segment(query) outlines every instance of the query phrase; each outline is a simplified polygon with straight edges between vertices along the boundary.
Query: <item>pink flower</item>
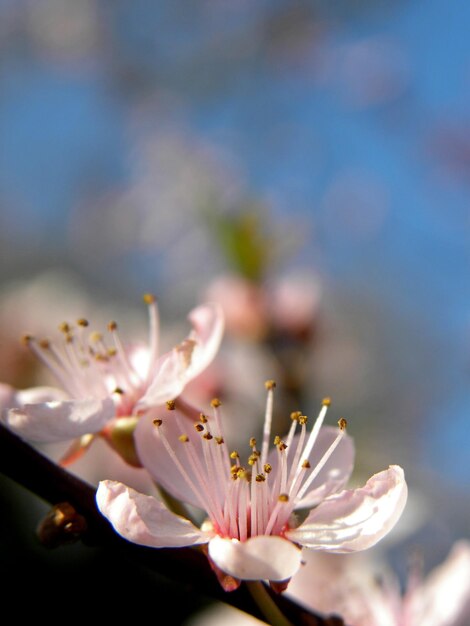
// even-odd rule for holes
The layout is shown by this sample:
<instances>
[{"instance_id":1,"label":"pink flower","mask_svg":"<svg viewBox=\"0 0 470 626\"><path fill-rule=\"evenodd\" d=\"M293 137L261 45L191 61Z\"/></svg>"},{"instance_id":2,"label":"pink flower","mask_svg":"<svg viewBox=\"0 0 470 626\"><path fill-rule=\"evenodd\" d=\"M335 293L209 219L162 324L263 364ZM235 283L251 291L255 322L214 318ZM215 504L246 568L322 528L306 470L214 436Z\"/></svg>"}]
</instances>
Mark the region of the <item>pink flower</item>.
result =
<instances>
[{"instance_id":1,"label":"pink flower","mask_svg":"<svg viewBox=\"0 0 470 626\"><path fill-rule=\"evenodd\" d=\"M470 542L461 539L454 544L447 559L424 578L419 567L413 567L404 594L398 581L388 569L377 579L376 572L369 563L356 561L350 564L341 560L337 563L314 560L309 561L289 589L290 596L325 614L336 613L341 615L349 626L468 626L470 618Z\"/></svg>"},{"instance_id":2,"label":"pink flower","mask_svg":"<svg viewBox=\"0 0 470 626\"><path fill-rule=\"evenodd\" d=\"M346 422L341 418L338 429L323 425L330 400L325 399L318 417L309 432L307 428L307 418L299 412L292 413L292 424L286 439L274 438L274 448L269 452L274 383L269 380L265 419L261 447L252 437L247 462L243 465L237 451L229 452L224 438L218 401L212 401L213 416L209 417L180 402L168 419L144 419L139 422L135 434L138 453L143 465L170 494L205 511L207 518L200 527L169 510L163 502L139 493L117 481L101 481L97 493L98 508L111 522L118 533L132 542L153 547L175 547L206 544L209 558L215 570L231 577L226 588L233 589L243 580L283 581L277 588L283 588L300 567L302 547L331 552L349 552L369 548L390 531L402 513L407 497L407 489L402 468L394 466L371 477L363 488L340 491L347 482L353 468L354 446L345 430ZM297 517L295 510L308 510L307 516Z\"/></svg>"},{"instance_id":3,"label":"pink flower","mask_svg":"<svg viewBox=\"0 0 470 626\"><path fill-rule=\"evenodd\" d=\"M108 323L108 337L96 332L88 333L88 320L78 319L75 329L67 323L61 325L62 337L60 341L38 340L30 336L25 337L25 344L49 367L63 388L37 387L18 391L6 385L0 385L0 404L3 408L2 420L12 430L25 439L36 442L59 442L82 436L69 453L69 460L73 459L76 452L90 444L90 434L100 433L126 457L123 445L128 443L127 433L133 430L138 417L182 392L186 384L200 373L214 358L222 338L224 322L220 306L213 304L201 305L190 312L189 319L193 327L187 338L167 353L159 356L159 315L154 296L146 295L144 299L149 308L150 328L148 344L124 348L115 322ZM128 460L132 460L132 450Z\"/></svg>"}]
</instances>

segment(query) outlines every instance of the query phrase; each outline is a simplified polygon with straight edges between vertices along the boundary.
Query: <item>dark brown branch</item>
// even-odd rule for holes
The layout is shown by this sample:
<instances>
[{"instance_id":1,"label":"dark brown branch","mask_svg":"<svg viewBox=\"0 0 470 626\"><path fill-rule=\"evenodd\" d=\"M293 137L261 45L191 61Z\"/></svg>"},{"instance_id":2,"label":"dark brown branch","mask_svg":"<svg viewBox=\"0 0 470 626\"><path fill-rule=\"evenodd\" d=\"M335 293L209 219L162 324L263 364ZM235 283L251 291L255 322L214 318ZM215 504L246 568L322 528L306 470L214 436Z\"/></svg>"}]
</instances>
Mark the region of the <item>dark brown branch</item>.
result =
<instances>
[{"instance_id":1,"label":"dark brown branch","mask_svg":"<svg viewBox=\"0 0 470 626\"><path fill-rule=\"evenodd\" d=\"M194 548L158 549L147 548L130 543L116 534L110 524L98 511L95 501L95 488L88 484L51 461L0 424L0 472L16 482L53 506L63 503L69 503L86 522L86 528L80 537L84 545L105 547L110 550L118 550L132 562L143 564L152 571L191 590L231 605L262 620L263 616L244 584L235 592L226 592L222 590L202 551ZM343 622L335 618L325 619L312 613L298 605L285 595L270 592L275 602L290 621L297 626L342 626Z\"/></svg>"}]
</instances>

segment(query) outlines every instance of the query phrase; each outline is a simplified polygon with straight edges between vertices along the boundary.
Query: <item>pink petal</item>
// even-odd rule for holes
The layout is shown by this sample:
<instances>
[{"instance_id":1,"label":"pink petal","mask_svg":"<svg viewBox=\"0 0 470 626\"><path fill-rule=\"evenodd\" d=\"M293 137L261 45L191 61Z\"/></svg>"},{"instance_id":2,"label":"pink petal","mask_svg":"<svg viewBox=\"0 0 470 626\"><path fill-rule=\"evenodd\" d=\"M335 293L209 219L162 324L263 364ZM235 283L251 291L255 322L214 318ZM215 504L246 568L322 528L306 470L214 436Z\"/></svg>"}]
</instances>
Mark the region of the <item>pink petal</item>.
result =
<instances>
[{"instance_id":1,"label":"pink petal","mask_svg":"<svg viewBox=\"0 0 470 626\"><path fill-rule=\"evenodd\" d=\"M152 377L152 381L145 394L140 400L137 406L138 410L145 410L153 406L161 404L180 395L184 389L185 385L199 374L208 366L215 356L221 342L224 328L224 320L221 307L216 304L206 304L193 309L188 316L194 328L182 343L160 357L157 362Z\"/></svg>"},{"instance_id":2,"label":"pink petal","mask_svg":"<svg viewBox=\"0 0 470 626\"><path fill-rule=\"evenodd\" d=\"M296 509L313 507L323 501L326 497L344 487L350 477L354 464L355 450L353 440L349 435L345 434L332 455L314 480L311 486L302 499L295 503ZM309 459L311 468L307 473L305 480L315 467L338 434L338 428L330 426L322 426ZM289 460L292 463L299 438L297 434L290 445ZM278 455L275 450L271 450L269 457L269 463L276 469L278 462ZM301 462L305 459L301 457Z\"/></svg>"},{"instance_id":3,"label":"pink petal","mask_svg":"<svg viewBox=\"0 0 470 626\"><path fill-rule=\"evenodd\" d=\"M467 624L470 620L470 542L461 540L455 543L447 559L430 573L424 584L411 595L411 610L415 609L421 617L421 622L427 626L452 626L456 624Z\"/></svg>"},{"instance_id":4,"label":"pink petal","mask_svg":"<svg viewBox=\"0 0 470 626\"><path fill-rule=\"evenodd\" d=\"M201 446L203 442L201 435L196 432L194 425L199 419L200 412L184 403L179 399L176 403L177 407L174 411L169 411L164 407L157 408L150 414L141 416L134 432L134 439L138 456L141 463L158 483L173 496L185 502L201 508L201 502L181 474L163 443L160 434L160 430L167 438L173 450L177 452L178 459L189 475L193 476L193 470L187 458L184 447L190 445L195 446L196 453L200 459L204 459L203 452ZM187 434L191 442L183 443L178 439L181 434ZM158 428L152 423L155 417L163 419L162 425ZM184 407L184 413L177 408L180 406Z\"/></svg>"},{"instance_id":5,"label":"pink petal","mask_svg":"<svg viewBox=\"0 0 470 626\"><path fill-rule=\"evenodd\" d=\"M346 490L329 497L316 507L299 527L286 532L286 537L306 547L331 552L347 552L366 549L374 545L391 530L403 512L407 497L407 487L402 468L398 466L390 466L388 470L383 471L371 477L364 487L353 490Z\"/></svg>"},{"instance_id":6,"label":"pink petal","mask_svg":"<svg viewBox=\"0 0 470 626\"><path fill-rule=\"evenodd\" d=\"M206 368L213 360L218 350L223 337L224 327L224 317L222 309L220 305L216 303L208 303L200 306L192 310L188 317L193 326L193 331L189 334L189 339L196 342L190 365L188 369L188 379L194 378Z\"/></svg>"},{"instance_id":7,"label":"pink petal","mask_svg":"<svg viewBox=\"0 0 470 626\"><path fill-rule=\"evenodd\" d=\"M0 414L4 409L12 407L17 406L16 394L16 390L11 386L0 382Z\"/></svg>"},{"instance_id":8,"label":"pink petal","mask_svg":"<svg viewBox=\"0 0 470 626\"><path fill-rule=\"evenodd\" d=\"M44 402L36 404L27 404L19 408L9 409L4 417L4 421L9 428L23 438L31 441L52 443L69 440L86 434L100 431L115 414L114 402L109 398L102 400L94 399Z\"/></svg>"},{"instance_id":9,"label":"pink petal","mask_svg":"<svg viewBox=\"0 0 470 626\"><path fill-rule=\"evenodd\" d=\"M111 523L118 534L131 542L151 547L180 547L200 544L208 542L208 535L197 528L190 521L171 512L162 502L151 496L142 494L119 482L106 480L100 482L96 495L96 499L99 510Z\"/></svg>"},{"instance_id":10,"label":"pink petal","mask_svg":"<svg viewBox=\"0 0 470 626\"><path fill-rule=\"evenodd\" d=\"M289 579L297 572L301 563L301 550L289 541L278 536L261 535L250 538L244 542L232 539L216 536L209 541L209 555L213 562L223 571L230 575L242 580L265 580L280 581Z\"/></svg>"}]
</instances>

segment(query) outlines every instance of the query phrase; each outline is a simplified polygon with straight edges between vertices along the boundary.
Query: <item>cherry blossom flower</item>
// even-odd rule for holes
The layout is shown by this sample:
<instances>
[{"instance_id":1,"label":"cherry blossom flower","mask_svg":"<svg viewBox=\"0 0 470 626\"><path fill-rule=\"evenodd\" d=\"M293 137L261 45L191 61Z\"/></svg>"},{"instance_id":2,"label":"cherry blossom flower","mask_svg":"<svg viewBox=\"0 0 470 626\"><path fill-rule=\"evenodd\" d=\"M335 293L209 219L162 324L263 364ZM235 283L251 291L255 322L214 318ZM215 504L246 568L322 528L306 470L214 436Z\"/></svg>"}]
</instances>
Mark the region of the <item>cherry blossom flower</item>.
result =
<instances>
[{"instance_id":1,"label":"cherry blossom flower","mask_svg":"<svg viewBox=\"0 0 470 626\"><path fill-rule=\"evenodd\" d=\"M292 423L286 438L274 436L274 448L269 451L273 405L274 382L268 381L267 401L261 447L253 437L249 440L250 453L244 465L237 451L229 451L222 431L220 401L212 401L213 413L210 417L181 402L167 404L172 413L168 418L142 419L136 428L135 439L140 459L158 483L173 496L204 511L207 517L200 527L173 512L160 500L141 494L117 481L101 481L97 493L97 503L100 510L111 522L118 533L133 542L155 548L205 545L210 562L226 591L234 589L244 580L269 580L279 590L283 590L302 563L302 547L331 552L351 552L371 547L392 529L402 513L407 497L407 489L403 470L395 465L371 477L363 487L342 491L353 469L354 446L345 429L347 421L340 419L338 428L323 425L330 399L324 399L319 415L311 429L307 428L307 417L300 412L291 413Z\"/></svg>"},{"instance_id":2,"label":"cherry blossom flower","mask_svg":"<svg viewBox=\"0 0 470 626\"><path fill-rule=\"evenodd\" d=\"M446 560L433 569L426 578L422 574L421 559L413 557L406 588L403 593L400 583L390 570L365 561L336 557L333 562L326 559L308 558L305 566L289 588L289 596L327 615L333 612L340 614L349 626L467 626L470 619L470 541L461 539L454 544Z\"/></svg>"},{"instance_id":3,"label":"cherry blossom flower","mask_svg":"<svg viewBox=\"0 0 470 626\"><path fill-rule=\"evenodd\" d=\"M150 324L148 345L123 346L116 322L109 322L107 330L108 336L97 332L88 332L89 322L80 318L74 327L66 322L61 325L62 337L58 342L26 336L23 341L52 372L60 383L62 388L38 387L18 391L7 385L0 385L0 405L3 409L2 420L12 430L28 441L48 443L66 441L78 437L64 459L64 463L73 461L92 441L94 434L99 433L129 462L138 465L133 445L132 434L139 417L167 400L178 396L188 382L200 374L214 358L222 338L224 322L220 307L216 304L204 304L192 310L188 317L193 327L186 339L164 355L159 354L159 314L155 298L148 293L143 299L148 306Z\"/></svg>"}]
</instances>

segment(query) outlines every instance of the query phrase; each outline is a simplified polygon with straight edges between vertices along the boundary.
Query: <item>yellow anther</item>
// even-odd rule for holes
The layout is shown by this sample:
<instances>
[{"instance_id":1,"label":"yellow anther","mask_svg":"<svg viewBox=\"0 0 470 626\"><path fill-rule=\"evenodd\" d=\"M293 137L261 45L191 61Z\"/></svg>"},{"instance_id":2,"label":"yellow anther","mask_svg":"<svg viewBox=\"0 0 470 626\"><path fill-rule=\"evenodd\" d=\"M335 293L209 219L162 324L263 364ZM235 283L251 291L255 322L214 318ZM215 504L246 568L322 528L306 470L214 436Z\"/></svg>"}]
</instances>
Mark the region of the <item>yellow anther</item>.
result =
<instances>
[{"instance_id":1,"label":"yellow anther","mask_svg":"<svg viewBox=\"0 0 470 626\"><path fill-rule=\"evenodd\" d=\"M203 425L199 423L195 423L194 426L196 430L196 431L201 432L204 430L204 426Z\"/></svg>"},{"instance_id":2,"label":"yellow anther","mask_svg":"<svg viewBox=\"0 0 470 626\"><path fill-rule=\"evenodd\" d=\"M220 445L224 443L224 441L223 437L218 436L216 437L215 438L216 443Z\"/></svg>"},{"instance_id":3,"label":"yellow anther","mask_svg":"<svg viewBox=\"0 0 470 626\"><path fill-rule=\"evenodd\" d=\"M65 333L69 333L71 330L71 329L70 325L66 322L62 322L58 327L61 332Z\"/></svg>"},{"instance_id":4,"label":"yellow anther","mask_svg":"<svg viewBox=\"0 0 470 626\"><path fill-rule=\"evenodd\" d=\"M278 501L281 502L287 502L289 501L289 497L288 494L283 493L278 496Z\"/></svg>"},{"instance_id":5,"label":"yellow anther","mask_svg":"<svg viewBox=\"0 0 470 626\"><path fill-rule=\"evenodd\" d=\"M305 415L300 415L298 419L300 425L306 425L307 421L308 421L308 417Z\"/></svg>"},{"instance_id":6,"label":"yellow anther","mask_svg":"<svg viewBox=\"0 0 470 626\"><path fill-rule=\"evenodd\" d=\"M172 411L175 410L176 406L176 402L173 398L173 400L170 400L166 401L166 407L168 411Z\"/></svg>"},{"instance_id":7,"label":"yellow anther","mask_svg":"<svg viewBox=\"0 0 470 626\"><path fill-rule=\"evenodd\" d=\"M266 474L269 474L272 470L272 466L268 463L267 462L264 466L264 470Z\"/></svg>"},{"instance_id":8,"label":"yellow anther","mask_svg":"<svg viewBox=\"0 0 470 626\"><path fill-rule=\"evenodd\" d=\"M256 482L264 482L266 479L264 475L262 474L258 474L256 477Z\"/></svg>"},{"instance_id":9,"label":"yellow anther","mask_svg":"<svg viewBox=\"0 0 470 626\"><path fill-rule=\"evenodd\" d=\"M107 354L109 357L114 357L117 353L117 352L116 348L112 347L107 349Z\"/></svg>"},{"instance_id":10,"label":"yellow anther","mask_svg":"<svg viewBox=\"0 0 470 626\"><path fill-rule=\"evenodd\" d=\"M110 332L117 330L118 326L116 321L110 321L107 327Z\"/></svg>"},{"instance_id":11,"label":"yellow anther","mask_svg":"<svg viewBox=\"0 0 470 626\"><path fill-rule=\"evenodd\" d=\"M236 459L240 458L239 455L240 454L236 451L232 451L230 454L230 458L232 459Z\"/></svg>"},{"instance_id":12,"label":"yellow anther","mask_svg":"<svg viewBox=\"0 0 470 626\"><path fill-rule=\"evenodd\" d=\"M85 318L79 318L77 321L77 325L81 326L82 327L88 327L89 323Z\"/></svg>"},{"instance_id":13,"label":"yellow anther","mask_svg":"<svg viewBox=\"0 0 470 626\"><path fill-rule=\"evenodd\" d=\"M240 469L241 468L237 465L234 465L230 467L231 474L237 473Z\"/></svg>"},{"instance_id":14,"label":"yellow anther","mask_svg":"<svg viewBox=\"0 0 470 626\"><path fill-rule=\"evenodd\" d=\"M309 461L308 460L304 460L302 464L302 468L307 469L309 469L311 466Z\"/></svg>"},{"instance_id":15,"label":"yellow anther","mask_svg":"<svg viewBox=\"0 0 470 626\"><path fill-rule=\"evenodd\" d=\"M33 340L33 336L29 334L24 334L21 338L21 343L26 346L29 346L30 344Z\"/></svg>"},{"instance_id":16,"label":"yellow anther","mask_svg":"<svg viewBox=\"0 0 470 626\"><path fill-rule=\"evenodd\" d=\"M323 397L322 404L324 406L330 406L331 404L331 398L329 397L325 397L324 399Z\"/></svg>"},{"instance_id":17,"label":"yellow anther","mask_svg":"<svg viewBox=\"0 0 470 626\"><path fill-rule=\"evenodd\" d=\"M257 443L255 438L253 437L251 437L249 441L250 448L251 446L252 448L256 446L256 442Z\"/></svg>"},{"instance_id":18,"label":"yellow anther","mask_svg":"<svg viewBox=\"0 0 470 626\"><path fill-rule=\"evenodd\" d=\"M276 435L274 438L274 445L277 446L280 444L282 440L281 439L279 435Z\"/></svg>"},{"instance_id":19,"label":"yellow anther","mask_svg":"<svg viewBox=\"0 0 470 626\"><path fill-rule=\"evenodd\" d=\"M252 454L248 459L248 463L251 467L252 466L256 463L258 458L257 456Z\"/></svg>"},{"instance_id":20,"label":"yellow anther","mask_svg":"<svg viewBox=\"0 0 470 626\"><path fill-rule=\"evenodd\" d=\"M178 437L179 441L184 443L189 442L189 438L188 435L184 434L183 434Z\"/></svg>"},{"instance_id":21,"label":"yellow anther","mask_svg":"<svg viewBox=\"0 0 470 626\"><path fill-rule=\"evenodd\" d=\"M153 294L149 293L147 293L143 295L143 300L145 304L149 305L155 303L156 299L156 298Z\"/></svg>"},{"instance_id":22,"label":"yellow anther","mask_svg":"<svg viewBox=\"0 0 470 626\"><path fill-rule=\"evenodd\" d=\"M90 334L90 341L94 342L92 343L97 343L101 341L102 339L102 334L96 331L95 331Z\"/></svg>"},{"instance_id":23,"label":"yellow anther","mask_svg":"<svg viewBox=\"0 0 470 626\"><path fill-rule=\"evenodd\" d=\"M217 398L213 398L211 401L211 405L213 408L217 408L221 406L222 403L221 403L220 399Z\"/></svg>"},{"instance_id":24,"label":"yellow anther","mask_svg":"<svg viewBox=\"0 0 470 626\"><path fill-rule=\"evenodd\" d=\"M157 426L155 427L160 427L162 424L163 423L161 419L154 419L153 421L153 425Z\"/></svg>"},{"instance_id":25,"label":"yellow anther","mask_svg":"<svg viewBox=\"0 0 470 626\"><path fill-rule=\"evenodd\" d=\"M267 380L265 383L265 388L268 390L273 390L276 386L276 382L273 380Z\"/></svg>"},{"instance_id":26,"label":"yellow anther","mask_svg":"<svg viewBox=\"0 0 470 626\"><path fill-rule=\"evenodd\" d=\"M295 412L291 412L290 416L292 421L298 421L302 414L302 412L300 411L293 411Z\"/></svg>"},{"instance_id":27,"label":"yellow anther","mask_svg":"<svg viewBox=\"0 0 470 626\"><path fill-rule=\"evenodd\" d=\"M203 424L207 423L208 420L207 416L202 413L200 413L199 418L202 424L203 422Z\"/></svg>"},{"instance_id":28,"label":"yellow anther","mask_svg":"<svg viewBox=\"0 0 470 626\"><path fill-rule=\"evenodd\" d=\"M338 421L338 425L341 431L343 431L346 429L347 425L347 420L344 418L340 418Z\"/></svg>"}]
</instances>

